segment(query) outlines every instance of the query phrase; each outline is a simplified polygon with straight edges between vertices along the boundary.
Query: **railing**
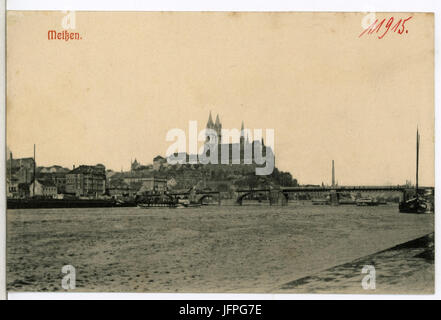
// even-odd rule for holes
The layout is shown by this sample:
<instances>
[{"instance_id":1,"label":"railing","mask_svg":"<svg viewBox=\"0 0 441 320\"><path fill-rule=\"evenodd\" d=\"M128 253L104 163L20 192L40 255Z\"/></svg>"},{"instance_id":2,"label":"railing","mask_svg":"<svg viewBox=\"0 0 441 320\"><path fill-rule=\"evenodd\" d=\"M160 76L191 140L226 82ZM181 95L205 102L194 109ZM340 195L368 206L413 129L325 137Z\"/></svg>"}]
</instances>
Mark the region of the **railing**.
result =
<instances>
[{"instance_id":1,"label":"railing","mask_svg":"<svg viewBox=\"0 0 441 320\"><path fill-rule=\"evenodd\" d=\"M399 191L403 192L406 190L413 189L413 187L403 186L333 186L335 187L329 186L325 187L281 187L277 189L243 189L235 191L240 193L247 192L268 192L272 191L291 192L312 192L343 191ZM419 187L419 189L434 190L434 187Z\"/></svg>"}]
</instances>

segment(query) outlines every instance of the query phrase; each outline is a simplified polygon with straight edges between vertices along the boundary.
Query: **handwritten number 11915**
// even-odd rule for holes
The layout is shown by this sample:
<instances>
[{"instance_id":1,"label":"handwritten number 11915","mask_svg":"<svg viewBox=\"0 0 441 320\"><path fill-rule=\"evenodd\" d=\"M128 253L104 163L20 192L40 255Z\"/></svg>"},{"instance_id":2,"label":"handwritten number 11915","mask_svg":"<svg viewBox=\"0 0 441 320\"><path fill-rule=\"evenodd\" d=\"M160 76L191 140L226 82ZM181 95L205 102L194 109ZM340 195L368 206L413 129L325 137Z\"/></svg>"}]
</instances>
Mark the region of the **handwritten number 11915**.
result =
<instances>
[{"instance_id":1,"label":"handwritten number 11915","mask_svg":"<svg viewBox=\"0 0 441 320\"><path fill-rule=\"evenodd\" d=\"M378 33L378 38L381 39L390 31L397 32L398 34L409 33L405 26L405 23L410 20L412 16L405 19L399 19L394 25L394 18L390 17L387 21L385 17L381 22L377 19L358 36L361 37L366 34L370 35L370 34L374 33Z\"/></svg>"}]
</instances>

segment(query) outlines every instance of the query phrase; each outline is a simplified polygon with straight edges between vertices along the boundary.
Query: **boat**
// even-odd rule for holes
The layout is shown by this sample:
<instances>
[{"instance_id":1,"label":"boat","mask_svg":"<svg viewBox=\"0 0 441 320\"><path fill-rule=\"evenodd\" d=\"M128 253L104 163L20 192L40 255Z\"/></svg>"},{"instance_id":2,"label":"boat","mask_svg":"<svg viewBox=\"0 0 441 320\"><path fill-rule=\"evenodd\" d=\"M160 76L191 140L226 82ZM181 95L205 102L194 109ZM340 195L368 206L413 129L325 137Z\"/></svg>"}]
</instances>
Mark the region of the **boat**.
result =
<instances>
[{"instance_id":1,"label":"boat","mask_svg":"<svg viewBox=\"0 0 441 320\"><path fill-rule=\"evenodd\" d=\"M197 208L203 206L199 203L191 202L187 199L180 199L177 204L176 207L179 208Z\"/></svg>"},{"instance_id":2,"label":"boat","mask_svg":"<svg viewBox=\"0 0 441 320\"><path fill-rule=\"evenodd\" d=\"M421 214L426 213L427 207L427 203L425 199L419 194L418 183L419 158L419 144L420 138L419 133L417 128L416 145L416 176L415 193L415 197L407 200L404 193L403 201L399 203L399 212L404 213L410 213Z\"/></svg>"},{"instance_id":3,"label":"boat","mask_svg":"<svg viewBox=\"0 0 441 320\"><path fill-rule=\"evenodd\" d=\"M172 202L167 202L155 203L151 202L153 203L138 203L137 206L139 208L145 209L154 208L173 208L177 207L177 204Z\"/></svg>"},{"instance_id":4,"label":"boat","mask_svg":"<svg viewBox=\"0 0 441 320\"><path fill-rule=\"evenodd\" d=\"M415 197L399 203L399 212L404 213L414 213L421 214L426 213L427 209L427 205L426 201L418 196Z\"/></svg>"},{"instance_id":5,"label":"boat","mask_svg":"<svg viewBox=\"0 0 441 320\"><path fill-rule=\"evenodd\" d=\"M339 201L339 205L352 205L356 204L356 201L352 199L347 199L347 198L345 199L340 199Z\"/></svg>"},{"instance_id":6,"label":"boat","mask_svg":"<svg viewBox=\"0 0 441 320\"><path fill-rule=\"evenodd\" d=\"M371 198L369 198L365 197L367 198L360 198L356 200L356 205L359 206L378 206L379 204L379 202Z\"/></svg>"},{"instance_id":7,"label":"boat","mask_svg":"<svg viewBox=\"0 0 441 320\"><path fill-rule=\"evenodd\" d=\"M313 205L327 205L329 204L329 200L325 199L321 199L319 198L317 199L313 199L312 202Z\"/></svg>"}]
</instances>

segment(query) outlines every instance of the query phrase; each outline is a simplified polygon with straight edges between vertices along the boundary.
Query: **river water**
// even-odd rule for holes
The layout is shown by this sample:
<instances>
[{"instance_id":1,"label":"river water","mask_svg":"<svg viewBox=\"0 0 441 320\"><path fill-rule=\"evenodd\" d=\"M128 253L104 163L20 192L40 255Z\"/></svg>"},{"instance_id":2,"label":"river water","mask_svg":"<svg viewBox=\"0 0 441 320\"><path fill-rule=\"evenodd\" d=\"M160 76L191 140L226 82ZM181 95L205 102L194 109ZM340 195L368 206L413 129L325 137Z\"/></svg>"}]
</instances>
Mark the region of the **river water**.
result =
<instances>
[{"instance_id":1,"label":"river water","mask_svg":"<svg viewBox=\"0 0 441 320\"><path fill-rule=\"evenodd\" d=\"M147 209L133 208L49 209L9 210L7 214L7 283L9 291L61 291L62 268L65 264L74 266L76 273L76 291L169 292L277 292L285 284L377 252L425 235L434 231L434 215L399 214L396 204L373 207L339 206L316 206L306 203L291 203L287 206L246 205L242 206L212 206L184 209L154 208Z\"/></svg>"}]
</instances>

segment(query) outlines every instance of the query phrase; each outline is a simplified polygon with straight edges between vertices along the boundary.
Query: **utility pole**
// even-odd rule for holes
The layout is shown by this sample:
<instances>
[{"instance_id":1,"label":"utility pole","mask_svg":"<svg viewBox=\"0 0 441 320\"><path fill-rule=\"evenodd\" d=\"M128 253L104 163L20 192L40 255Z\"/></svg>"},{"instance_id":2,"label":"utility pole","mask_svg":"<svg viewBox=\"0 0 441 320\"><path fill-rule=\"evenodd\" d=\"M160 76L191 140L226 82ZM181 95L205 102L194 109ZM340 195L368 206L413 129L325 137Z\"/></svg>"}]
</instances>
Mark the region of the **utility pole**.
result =
<instances>
[{"instance_id":1,"label":"utility pole","mask_svg":"<svg viewBox=\"0 0 441 320\"><path fill-rule=\"evenodd\" d=\"M13 162L12 152L10 152L10 159L9 168L9 172L10 184L12 184L12 160Z\"/></svg>"},{"instance_id":2,"label":"utility pole","mask_svg":"<svg viewBox=\"0 0 441 320\"><path fill-rule=\"evenodd\" d=\"M36 146L34 143L34 162L33 166L34 164L33 177L33 192L32 196L35 197L35 189L36 179L35 181L36 173Z\"/></svg>"},{"instance_id":3,"label":"utility pole","mask_svg":"<svg viewBox=\"0 0 441 320\"><path fill-rule=\"evenodd\" d=\"M334 160L332 160L332 187L336 186L335 185L335 171L334 164Z\"/></svg>"},{"instance_id":4,"label":"utility pole","mask_svg":"<svg viewBox=\"0 0 441 320\"><path fill-rule=\"evenodd\" d=\"M416 197L418 197L418 187L419 169L419 146L420 138L418 130L418 126L417 128L416 151Z\"/></svg>"}]
</instances>

